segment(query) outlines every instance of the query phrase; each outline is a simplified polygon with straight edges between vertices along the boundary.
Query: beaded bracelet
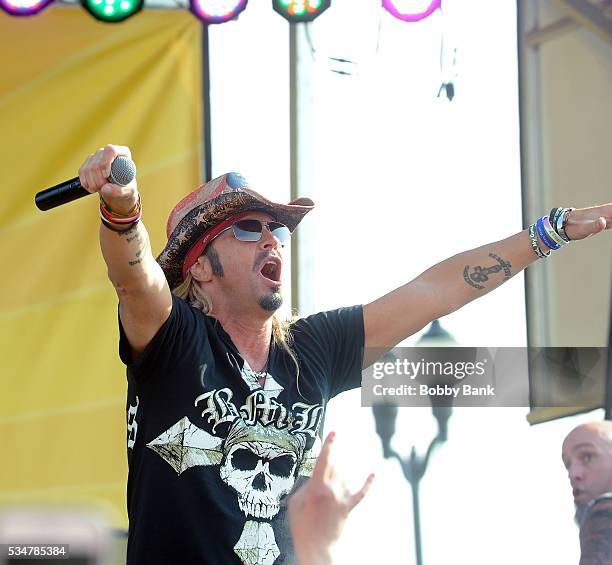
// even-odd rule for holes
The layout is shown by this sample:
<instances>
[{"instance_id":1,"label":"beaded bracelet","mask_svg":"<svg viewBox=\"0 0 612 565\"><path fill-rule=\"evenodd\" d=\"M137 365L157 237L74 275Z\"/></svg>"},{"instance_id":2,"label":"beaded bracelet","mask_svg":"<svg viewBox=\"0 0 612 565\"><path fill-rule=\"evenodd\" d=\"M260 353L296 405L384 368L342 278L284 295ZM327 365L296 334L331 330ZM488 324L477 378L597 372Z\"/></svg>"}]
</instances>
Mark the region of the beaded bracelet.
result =
<instances>
[{"instance_id":1,"label":"beaded bracelet","mask_svg":"<svg viewBox=\"0 0 612 565\"><path fill-rule=\"evenodd\" d=\"M539 258L546 258L550 256L551 252L550 249L548 252L544 253L541 249L538 242L535 234L536 228L536 224L532 224L529 228L529 232L530 242L533 249L536 254Z\"/></svg>"}]
</instances>

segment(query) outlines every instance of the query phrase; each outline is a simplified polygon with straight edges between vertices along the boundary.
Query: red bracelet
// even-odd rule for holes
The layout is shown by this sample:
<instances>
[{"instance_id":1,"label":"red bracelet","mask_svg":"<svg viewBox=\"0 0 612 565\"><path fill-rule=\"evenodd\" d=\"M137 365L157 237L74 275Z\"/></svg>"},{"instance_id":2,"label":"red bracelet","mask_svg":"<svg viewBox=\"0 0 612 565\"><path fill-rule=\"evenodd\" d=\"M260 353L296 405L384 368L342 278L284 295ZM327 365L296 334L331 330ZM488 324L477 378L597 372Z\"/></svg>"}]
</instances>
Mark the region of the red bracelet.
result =
<instances>
[{"instance_id":1,"label":"red bracelet","mask_svg":"<svg viewBox=\"0 0 612 565\"><path fill-rule=\"evenodd\" d=\"M141 218L142 212L142 208L139 208L137 212L133 215L128 217L124 217L118 218L112 215L102 206L100 206L100 215L102 219L114 224L127 224L132 223L137 220Z\"/></svg>"},{"instance_id":2,"label":"red bracelet","mask_svg":"<svg viewBox=\"0 0 612 565\"><path fill-rule=\"evenodd\" d=\"M104 211L105 215L108 219L115 220L122 220L136 217L141 210L141 201L140 194L138 194L138 198L136 203L130 212L126 214L120 214L113 211L104 200L100 195L100 209Z\"/></svg>"}]
</instances>

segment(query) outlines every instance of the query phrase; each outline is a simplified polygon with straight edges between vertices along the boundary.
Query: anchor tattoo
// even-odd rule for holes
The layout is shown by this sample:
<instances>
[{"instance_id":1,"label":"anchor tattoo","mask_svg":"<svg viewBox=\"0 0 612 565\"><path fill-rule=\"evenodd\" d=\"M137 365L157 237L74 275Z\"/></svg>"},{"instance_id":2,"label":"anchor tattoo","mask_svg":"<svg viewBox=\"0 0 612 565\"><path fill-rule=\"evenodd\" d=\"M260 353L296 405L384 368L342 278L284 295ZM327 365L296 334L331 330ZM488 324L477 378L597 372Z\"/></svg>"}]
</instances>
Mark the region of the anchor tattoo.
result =
<instances>
[{"instance_id":1,"label":"anchor tattoo","mask_svg":"<svg viewBox=\"0 0 612 565\"><path fill-rule=\"evenodd\" d=\"M504 271L504 282L512 277L511 264L504 260L494 253L489 253L489 257L490 257L496 260L498 264L488 267L476 266L471 274L469 271L470 267L466 265L463 273L465 281L470 285L477 289L481 290L485 288L483 285L479 284L489 280L489 275L502 271Z\"/></svg>"}]
</instances>

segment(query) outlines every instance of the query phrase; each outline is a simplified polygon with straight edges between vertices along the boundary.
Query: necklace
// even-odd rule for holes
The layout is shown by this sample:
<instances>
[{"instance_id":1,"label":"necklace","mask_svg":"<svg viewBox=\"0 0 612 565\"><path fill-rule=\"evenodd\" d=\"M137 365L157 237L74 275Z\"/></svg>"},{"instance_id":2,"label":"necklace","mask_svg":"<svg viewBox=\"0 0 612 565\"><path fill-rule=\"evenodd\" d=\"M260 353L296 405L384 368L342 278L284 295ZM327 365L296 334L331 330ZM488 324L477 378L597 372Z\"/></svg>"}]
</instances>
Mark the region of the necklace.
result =
<instances>
[{"instance_id":1,"label":"necklace","mask_svg":"<svg viewBox=\"0 0 612 565\"><path fill-rule=\"evenodd\" d=\"M264 388L268 369L271 351L271 343L268 350L268 355L264 367L260 371L254 372L258 382L261 388Z\"/></svg>"}]
</instances>

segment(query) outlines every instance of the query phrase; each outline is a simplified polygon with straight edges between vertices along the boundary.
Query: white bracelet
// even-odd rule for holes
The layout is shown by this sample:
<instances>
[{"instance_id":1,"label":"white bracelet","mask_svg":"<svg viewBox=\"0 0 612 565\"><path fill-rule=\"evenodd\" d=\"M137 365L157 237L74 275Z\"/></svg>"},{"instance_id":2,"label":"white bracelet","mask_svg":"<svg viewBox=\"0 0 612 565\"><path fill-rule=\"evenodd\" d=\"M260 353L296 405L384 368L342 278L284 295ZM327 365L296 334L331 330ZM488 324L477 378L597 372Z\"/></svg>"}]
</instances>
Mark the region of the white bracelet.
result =
<instances>
[{"instance_id":1,"label":"white bracelet","mask_svg":"<svg viewBox=\"0 0 612 565\"><path fill-rule=\"evenodd\" d=\"M561 246L566 245L568 242L563 239L553 228L551 224L548 216L543 216L543 225L546 232L549 237L556 243Z\"/></svg>"},{"instance_id":2,"label":"white bracelet","mask_svg":"<svg viewBox=\"0 0 612 565\"><path fill-rule=\"evenodd\" d=\"M551 253L550 249L548 252L544 253L541 249L536 238L535 231L537 225L533 224L529 228L529 234L531 245L534 251L539 258L547 258Z\"/></svg>"}]
</instances>

